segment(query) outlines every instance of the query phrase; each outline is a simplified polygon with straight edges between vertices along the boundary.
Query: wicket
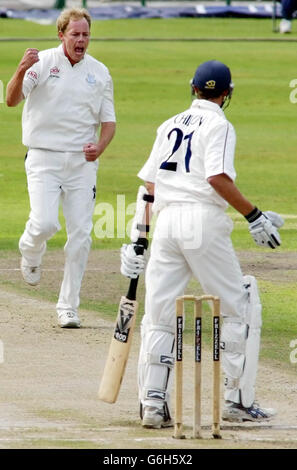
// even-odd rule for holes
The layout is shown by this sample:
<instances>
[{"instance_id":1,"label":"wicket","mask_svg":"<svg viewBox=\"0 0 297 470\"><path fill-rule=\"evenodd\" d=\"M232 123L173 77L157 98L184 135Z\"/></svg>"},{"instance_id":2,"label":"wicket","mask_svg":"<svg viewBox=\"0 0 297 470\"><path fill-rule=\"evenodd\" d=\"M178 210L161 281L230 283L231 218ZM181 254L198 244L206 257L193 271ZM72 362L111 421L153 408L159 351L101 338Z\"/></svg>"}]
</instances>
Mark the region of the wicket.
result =
<instances>
[{"instance_id":1,"label":"wicket","mask_svg":"<svg viewBox=\"0 0 297 470\"><path fill-rule=\"evenodd\" d=\"M193 438L201 438L201 382L202 324L202 301L212 301L213 335L213 417L212 434L214 438L221 438L220 429L220 301L218 297L207 295L199 296L185 295L176 299L176 351L175 374L175 420L174 437L180 439L184 438L183 431L183 420L182 416L183 400L183 334L184 312L184 302L189 301L194 302L194 320L195 342L195 358L194 381L194 404L193 427Z\"/></svg>"}]
</instances>

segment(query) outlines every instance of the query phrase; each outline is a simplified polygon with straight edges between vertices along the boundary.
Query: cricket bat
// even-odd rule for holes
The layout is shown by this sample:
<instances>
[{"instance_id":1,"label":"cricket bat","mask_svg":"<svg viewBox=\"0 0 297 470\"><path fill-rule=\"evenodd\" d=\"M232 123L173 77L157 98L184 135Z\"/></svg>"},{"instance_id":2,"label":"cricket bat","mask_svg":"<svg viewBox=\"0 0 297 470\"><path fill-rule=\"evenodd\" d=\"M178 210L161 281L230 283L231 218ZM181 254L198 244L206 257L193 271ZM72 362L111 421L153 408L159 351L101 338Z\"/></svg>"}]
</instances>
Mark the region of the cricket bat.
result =
<instances>
[{"instance_id":1,"label":"cricket bat","mask_svg":"<svg viewBox=\"0 0 297 470\"><path fill-rule=\"evenodd\" d=\"M120 300L116 322L112 337L106 362L99 388L98 396L100 400L111 404L116 402L120 389L129 355L138 307L138 303L136 300L136 295L138 278L130 280L129 288L126 296L122 296ZM140 238L137 242L138 246L137 254L143 254L146 241L146 239Z\"/></svg>"}]
</instances>

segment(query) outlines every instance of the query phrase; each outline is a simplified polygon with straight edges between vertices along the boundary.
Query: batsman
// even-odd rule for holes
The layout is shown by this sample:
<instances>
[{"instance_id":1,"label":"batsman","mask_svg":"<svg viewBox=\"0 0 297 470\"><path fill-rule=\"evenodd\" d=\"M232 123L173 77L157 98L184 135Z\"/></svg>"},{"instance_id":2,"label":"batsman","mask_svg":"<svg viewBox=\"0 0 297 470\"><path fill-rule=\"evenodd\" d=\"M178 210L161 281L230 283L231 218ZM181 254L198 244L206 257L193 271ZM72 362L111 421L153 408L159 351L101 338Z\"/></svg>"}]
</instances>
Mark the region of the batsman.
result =
<instances>
[{"instance_id":1,"label":"batsman","mask_svg":"<svg viewBox=\"0 0 297 470\"><path fill-rule=\"evenodd\" d=\"M220 61L212 60L199 65L191 82L193 101L189 108L165 121L159 128L150 156L138 175L143 180L148 194L155 197L152 208L157 217L145 279L146 288L145 311L141 326L141 343L138 371L140 410L143 427L160 428L172 425L170 406L170 396L174 363L175 321L175 299L183 294L191 277L197 278L205 294L217 296L221 299L221 313L223 320L221 335L222 363L225 375L224 406L222 418L228 421L266 421L276 414L275 409L262 407L256 400L255 390L261 331L261 305L256 279L250 275L243 275L230 237L233 225L226 211L229 204L244 217L251 235L256 243L262 247L276 248L282 243L277 229L283 225L283 218L273 211L262 212L241 193L235 184L234 158L236 138L233 126L225 117L224 110L231 98L233 87L230 69ZM137 277L144 269L145 255L137 255L134 242L121 248L121 273L130 278Z\"/></svg>"}]
</instances>

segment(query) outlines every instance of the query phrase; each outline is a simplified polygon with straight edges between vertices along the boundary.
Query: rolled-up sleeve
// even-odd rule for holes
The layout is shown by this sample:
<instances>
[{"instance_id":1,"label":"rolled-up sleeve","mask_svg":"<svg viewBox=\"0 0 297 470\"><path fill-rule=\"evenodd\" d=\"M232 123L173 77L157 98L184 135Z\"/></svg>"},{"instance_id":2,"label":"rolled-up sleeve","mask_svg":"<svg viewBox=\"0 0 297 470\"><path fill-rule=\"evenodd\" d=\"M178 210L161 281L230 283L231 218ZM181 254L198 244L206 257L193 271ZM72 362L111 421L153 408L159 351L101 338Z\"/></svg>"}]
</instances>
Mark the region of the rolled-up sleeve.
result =
<instances>
[{"instance_id":1,"label":"rolled-up sleeve","mask_svg":"<svg viewBox=\"0 0 297 470\"><path fill-rule=\"evenodd\" d=\"M32 67L28 69L26 73L23 81L22 90L24 97L26 98L31 91L38 85L40 74L40 62L35 63Z\"/></svg>"},{"instance_id":2,"label":"rolled-up sleeve","mask_svg":"<svg viewBox=\"0 0 297 470\"><path fill-rule=\"evenodd\" d=\"M236 177L236 173L234 167L234 160L236 141L236 135L233 126L227 121L220 123L211 129L211 138L207 139L208 142L206 146L205 159L205 175L206 179L209 177L224 173L230 177L234 181Z\"/></svg>"},{"instance_id":3,"label":"rolled-up sleeve","mask_svg":"<svg viewBox=\"0 0 297 470\"><path fill-rule=\"evenodd\" d=\"M108 77L106 85L104 90L104 94L100 110L100 122L115 122L116 120L114 105L114 104L113 82L111 77L108 73Z\"/></svg>"}]
</instances>

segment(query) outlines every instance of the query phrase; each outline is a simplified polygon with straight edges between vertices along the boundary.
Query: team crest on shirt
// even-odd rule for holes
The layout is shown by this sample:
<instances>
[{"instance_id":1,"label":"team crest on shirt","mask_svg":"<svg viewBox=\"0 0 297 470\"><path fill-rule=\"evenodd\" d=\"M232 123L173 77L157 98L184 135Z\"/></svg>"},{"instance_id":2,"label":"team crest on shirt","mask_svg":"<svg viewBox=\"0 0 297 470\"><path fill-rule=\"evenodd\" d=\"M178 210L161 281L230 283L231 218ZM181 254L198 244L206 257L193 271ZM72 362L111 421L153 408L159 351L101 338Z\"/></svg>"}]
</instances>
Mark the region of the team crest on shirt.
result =
<instances>
[{"instance_id":1,"label":"team crest on shirt","mask_svg":"<svg viewBox=\"0 0 297 470\"><path fill-rule=\"evenodd\" d=\"M96 80L95 75L89 74L88 74L86 78L86 81L91 85L92 85L96 84Z\"/></svg>"},{"instance_id":2,"label":"team crest on shirt","mask_svg":"<svg viewBox=\"0 0 297 470\"><path fill-rule=\"evenodd\" d=\"M50 75L48 76L56 78L61 78L59 77L60 69L56 66L52 67L50 70Z\"/></svg>"},{"instance_id":3,"label":"team crest on shirt","mask_svg":"<svg viewBox=\"0 0 297 470\"><path fill-rule=\"evenodd\" d=\"M38 76L36 72L32 70L30 70L27 75L29 79L33 80L33 81L37 80Z\"/></svg>"}]
</instances>

